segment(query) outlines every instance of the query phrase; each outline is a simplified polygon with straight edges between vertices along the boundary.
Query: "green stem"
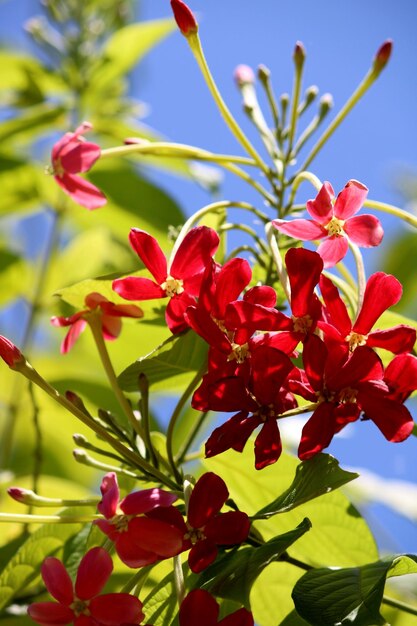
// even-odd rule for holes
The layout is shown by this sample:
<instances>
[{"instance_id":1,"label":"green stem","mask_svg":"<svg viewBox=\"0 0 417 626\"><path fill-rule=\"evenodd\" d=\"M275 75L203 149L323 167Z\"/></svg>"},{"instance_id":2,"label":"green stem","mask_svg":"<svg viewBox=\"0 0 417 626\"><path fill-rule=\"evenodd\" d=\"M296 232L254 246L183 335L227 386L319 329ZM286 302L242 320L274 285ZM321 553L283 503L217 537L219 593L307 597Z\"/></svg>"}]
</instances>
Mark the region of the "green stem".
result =
<instances>
[{"instance_id":1,"label":"green stem","mask_svg":"<svg viewBox=\"0 0 417 626\"><path fill-rule=\"evenodd\" d=\"M290 417L295 415L299 415L304 413L313 412L319 405L319 403L311 403L306 405L305 405L298 407L297 407L279 415L279 419Z\"/></svg>"},{"instance_id":2,"label":"green stem","mask_svg":"<svg viewBox=\"0 0 417 626\"><path fill-rule=\"evenodd\" d=\"M292 205L297 191L302 182L306 181L311 183L314 188L318 191L322 188L322 183L316 175L311 172L307 171L300 171L295 177L292 183L290 196L288 203L287 208L290 209Z\"/></svg>"},{"instance_id":3,"label":"green stem","mask_svg":"<svg viewBox=\"0 0 417 626\"><path fill-rule=\"evenodd\" d=\"M398 609L409 614L417 616L417 608L410 605L401 601L391 598L387 596L383 596L382 603L387 605Z\"/></svg>"},{"instance_id":4,"label":"green stem","mask_svg":"<svg viewBox=\"0 0 417 626\"><path fill-rule=\"evenodd\" d=\"M153 465L157 468L158 466L158 460L152 443L150 427L149 402L149 384L146 375L142 373L139 377L138 385L141 396L140 404L141 422L143 425L143 440Z\"/></svg>"},{"instance_id":5,"label":"green stem","mask_svg":"<svg viewBox=\"0 0 417 626\"><path fill-rule=\"evenodd\" d=\"M366 287L366 278L364 264L362 255L358 247L354 243L349 240L349 246L353 254L355 261L357 269L358 285L358 292L357 302L356 317L358 316L362 306L365 291Z\"/></svg>"},{"instance_id":6,"label":"green stem","mask_svg":"<svg viewBox=\"0 0 417 626\"><path fill-rule=\"evenodd\" d=\"M417 228L417 217L408 212L397 207L393 205L388 204L370 199L367 199L363 204L364 207L371 208L396 216L403 220L407 223Z\"/></svg>"},{"instance_id":7,"label":"green stem","mask_svg":"<svg viewBox=\"0 0 417 626\"><path fill-rule=\"evenodd\" d=\"M100 519L104 519L103 515L97 514L69 516L61 515L33 515L0 513L0 522L9 523L22 523L26 524L31 523L85 523Z\"/></svg>"},{"instance_id":8,"label":"green stem","mask_svg":"<svg viewBox=\"0 0 417 626\"><path fill-rule=\"evenodd\" d=\"M291 302L291 297L290 286L288 276L286 271L283 265L281 256L276 236L276 230L270 221L265 228L267 238L277 270L278 275L286 296L288 301Z\"/></svg>"},{"instance_id":9,"label":"green stem","mask_svg":"<svg viewBox=\"0 0 417 626\"><path fill-rule=\"evenodd\" d=\"M298 108L300 97L303 69L303 62L296 64L291 104L290 124L289 129L288 142L287 159L290 160L293 155L292 153L297 125L298 115Z\"/></svg>"},{"instance_id":10,"label":"green stem","mask_svg":"<svg viewBox=\"0 0 417 626\"><path fill-rule=\"evenodd\" d=\"M254 229L247 225L242 223L227 223L222 225L219 229L219 231L224 232L232 230L239 230L251 236L254 240L265 253L269 254L269 249L264 240L261 239L258 234Z\"/></svg>"},{"instance_id":11,"label":"green stem","mask_svg":"<svg viewBox=\"0 0 417 626\"><path fill-rule=\"evenodd\" d=\"M180 556L173 556L174 568L174 582L176 593L178 605L180 606L185 596L185 586L184 577L181 560Z\"/></svg>"},{"instance_id":12,"label":"green stem","mask_svg":"<svg viewBox=\"0 0 417 626\"><path fill-rule=\"evenodd\" d=\"M188 434L187 438L181 447L178 451L175 457L175 461L180 464L184 461L186 456L189 449L193 443L204 421L208 414L208 411L206 411L201 413L201 414L192 427Z\"/></svg>"}]
</instances>

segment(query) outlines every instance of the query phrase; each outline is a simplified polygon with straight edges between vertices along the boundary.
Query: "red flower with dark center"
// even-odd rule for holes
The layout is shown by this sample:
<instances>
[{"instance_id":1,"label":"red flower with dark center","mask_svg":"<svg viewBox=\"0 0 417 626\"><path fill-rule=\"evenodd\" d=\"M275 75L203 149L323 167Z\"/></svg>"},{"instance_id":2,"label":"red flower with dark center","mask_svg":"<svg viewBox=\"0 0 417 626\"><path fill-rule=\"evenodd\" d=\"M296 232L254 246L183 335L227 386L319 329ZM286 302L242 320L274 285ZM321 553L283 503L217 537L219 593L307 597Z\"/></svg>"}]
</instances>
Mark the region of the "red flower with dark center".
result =
<instances>
[{"instance_id":1,"label":"red flower with dark center","mask_svg":"<svg viewBox=\"0 0 417 626\"><path fill-rule=\"evenodd\" d=\"M85 327L87 323L87 318L94 311L99 312L102 328L103 337L107 340L113 340L117 338L121 331L121 317L139 318L143 318L143 312L139 307L135 305L115 304L100 294L95 292L86 296L85 303L88 308L73 315L68 317L63 317L55 316L51 318L51 323L55 326L60 327L71 326L61 345L61 353L66 353L71 349Z\"/></svg>"},{"instance_id":2,"label":"red flower with dark center","mask_svg":"<svg viewBox=\"0 0 417 626\"><path fill-rule=\"evenodd\" d=\"M58 602L40 602L29 605L28 614L36 622L42 625L63 625L72 623L76 626L95 626L102 624L108 626L119 626L123 624L140 624L144 617L142 610L142 605L138 598L126 593L112 593L99 595L111 574L113 567L111 557L102 547L95 547L87 552L80 562L76 579L74 586L62 562L54 557L46 558L41 568L41 574L46 587L49 592Z\"/></svg>"},{"instance_id":3,"label":"red flower with dark center","mask_svg":"<svg viewBox=\"0 0 417 626\"><path fill-rule=\"evenodd\" d=\"M196 589L189 592L181 604L179 612L179 622L180 626L215 626L219 625L226 626L254 626L254 622L252 614L244 608L239 609L226 617L218 621L219 613L219 605L211 595L205 590Z\"/></svg>"},{"instance_id":4,"label":"red flower with dark center","mask_svg":"<svg viewBox=\"0 0 417 626\"><path fill-rule=\"evenodd\" d=\"M90 123L84 122L72 133L67 133L52 147L52 172L56 181L65 192L79 204L91 210L103 206L106 202L106 197L98 188L76 174L88 171L100 157L101 151L100 146L86 141L81 135L92 128Z\"/></svg>"},{"instance_id":5,"label":"red flower with dark center","mask_svg":"<svg viewBox=\"0 0 417 626\"><path fill-rule=\"evenodd\" d=\"M394 305L400 300L402 293L401 283L393 276L382 272L377 272L368 279L361 308L354 324L350 320L347 308L331 280L325 276L320 277L320 287L325 305L324 314L324 321L319 321L318 325L332 341L337 341L345 346L346 351L353 351L356 347L364 345L386 349L396 354L411 351L416 340L416 330L409 326L401 324L385 330L371 330L378 319L388 308Z\"/></svg>"},{"instance_id":6,"label":"red flower with dark center","mask_svg":"<svg viewBox=\"0 0 417 626\"><path fill-rule=\"evenodd\" d=\"M307 202L306 208L313 220L297 219L290 221L278 219L271 222L281 232L303 241L317 240L324 239L317 251L324 261L324 267L330 267L342 260L348 251L348 238L357 245L363 247L374 247L381 243L383 236L383 229L378 219L371 215L355 216L360 209L366 197L368 190L364 185L354 180L350 180L336 198L332 187L329 182L324 183L316 198Z\"/></svg>"},{"instance_id":7,"label":"red flower with dark center","mask_svg":"<svg viewBox=\"0 0 417 626\"><path fill-rule=\"evenodd\" d=\"M173 494L156 488L133 492L119 502L119 492L116 475L111 472L104 477L101 484L102 499L98 506L98 510L106 519L93 522L114 542L117 554L124 563L130 567L137 568L153 563L158 560L174 556L181 552L183 545L183 536L180 530L172 525L170 513L171 506L178 498Z\"/></svg>"},{"instance_id":8,"label":"red flower with dark center","mask_svg":"<svg viewBox=\"0 0 417 626\"><path fill-rule=\"evenodd\" d=\"M187 325L184 319L184 314L187 307L195 303L199 292L204 270L211 261L219 245L219 237L213 229L203 226L199 226L189 231L168 263L156 239L141 229L132 229L129 236L131 245L155 280L139 277L127 277L113 281L113 289L124 298L128 300L146 300L169 297L165 315L167 324L171 331L175 334L187 329Z\"/></svg>"}]
</instances>

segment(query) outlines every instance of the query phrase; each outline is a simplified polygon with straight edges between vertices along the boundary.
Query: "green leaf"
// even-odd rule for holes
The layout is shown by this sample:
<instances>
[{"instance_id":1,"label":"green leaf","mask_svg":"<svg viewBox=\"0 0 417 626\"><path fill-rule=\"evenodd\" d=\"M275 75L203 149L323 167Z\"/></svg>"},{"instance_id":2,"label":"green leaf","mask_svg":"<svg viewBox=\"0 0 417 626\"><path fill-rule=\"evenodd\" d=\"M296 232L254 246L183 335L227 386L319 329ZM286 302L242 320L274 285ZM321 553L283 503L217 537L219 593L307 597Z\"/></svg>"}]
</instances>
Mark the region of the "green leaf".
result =
<instances>
[{"instance_id":1,"label":"green leaf","mask_svg":"<svg viewBox=\"0 0 417 626\"><path fill-rule=\"evenodd\" d=\"M0 66L2 70L0 74L0 90L8 92L6 102L19 105L27 102L21 98L25 96L33 89L33 85L36 85L37 90L44 93L58 92L66 89L66 85L59 75L53 73L42 65L38 60L33 57L22 55L12 51L0 50ZM4 100L4 93L1 98Z\"/></svg>"},{"instance_id":2,"label":"green leaf","mask_svg":"<svg viewBox=\"0 0 417 626\"><path fill-rule=\"evenodd\" d=\"M188 331L182 334L171 337L148 355L139 359L120 374L118 378L120 386L127 391L137 391L138 377L142 373L147 376L150 385L161 383L163 389L176 388L190 378L190 373L199 371L206 361L208 348L206 343L192 331Z\"/></svg>"},{"instance_id":3,"label":"green leaf","mask_svg":"<svg viewBox=\"0 0 417 626\"><path fill-rule=\"evenodd\" d=\"M121 28L108 39L103 51L103 62L91 76L91 93L96 93L106 87L113 81L125 75L155 46L165 37L176 28L173 19L162 19L152 21L133 24Z\"/></svg>"},{"instance_id":4,"label":"green leaf","mask_svg":"<svg viewBox=\"0 0 417 626\"><path fill-rule=\"evenodd\" d=\"M306 573L296 584L293 593L294 603L299 614L313 626L337 626L347 624L354 626L377 626L387 624L379 612L383 596L386 577L417 573L417 556L411 555L402 555L391 557L360 567L333 570L325 568L315 569Z\"/></svg>"},{"instance_id":5,"label":"green leaf","mask_svg":"<svg viewBox=\"0 0 417 626\"><path fill-rule=\"evenodd\" d=\"M169 626L174 618L177 611L177 597L174 580L174 574L171 572L159 582L143 600L143 610L145 614L145 623L153 624L151 626Z\"/></svg>"},{"instance_id":6,"label":"green leaf","mask_svg":"<svg viewBox=\"0 0 417 626\"><path fill-rule=\"evenodd\" d=\"M27 540L18 550L0 575L0 609L8 604L35 579L39 572L40 565L47 556L56 554L72 536L79 532L83 526L79 523L69 524L45 524L32 533ZM68 509L60 513L67 515L80 513L85 514L86 508L80 509Z\"/></svg>"},{"instance_id":7,"label":"green leaf","mask_svg":"<svg viewBox=\"0 0 417 626\"><path fill-rule=\"evenodd\" d=\"M295 529L274 538L259 547L246 547L233 553L228 552L222 557L217 559L215 563L206 569L203 574L199 577L195 587L204 589L217 596L236 601L250 608L250 592L255 581L264 569L273 562L278 560L288 548L311 528L311 522L306 518Z\"/></svg>"},{"instance_id":8,"label":"green leaf","mask_svg":"<svg viewBox=\"0 0 417 626\"><path fill-rule=\"evenodd\" d=\"M23 139L31 138L46 130L50 130L51 125L62 125L65 123L66 111L65 107L53 105L48 103L43 103L31 107L19 116L4 122L0 123L0 140L3 144L9 140L15 141L16 138Z\"/></svg>"},{"instance_id":9,"label":"green leaf","mask_svg":"<svg viewBox=\"0 0 417 626\"><path fill-rule=\"evenodd\" d=\"M7 155L2 155L0 158L0 187L2 191L0 198L0 213L8 214L23 210L30 206L38 205L40 201L39 182L39 170L33 164L17 158ZM0 134L2 129L2 124L0 124Z\"/></svg>"},{"instance_id":10,"label":"green leaf","mask_svg":"<svg viewBox=\"0 0 417 626\"><path fill-rule=\"evenodd\" d=\"M301 462L297 467L295 478L287 490L271 503L256 513L252 519L266 519L270 516L288 511L306 502L324 494L328 493L353 480L359 476L357 473L348 472L339 467L339 462L335 458L328 454L319 454L309 460Z\"/></svg>"}]
</instances>

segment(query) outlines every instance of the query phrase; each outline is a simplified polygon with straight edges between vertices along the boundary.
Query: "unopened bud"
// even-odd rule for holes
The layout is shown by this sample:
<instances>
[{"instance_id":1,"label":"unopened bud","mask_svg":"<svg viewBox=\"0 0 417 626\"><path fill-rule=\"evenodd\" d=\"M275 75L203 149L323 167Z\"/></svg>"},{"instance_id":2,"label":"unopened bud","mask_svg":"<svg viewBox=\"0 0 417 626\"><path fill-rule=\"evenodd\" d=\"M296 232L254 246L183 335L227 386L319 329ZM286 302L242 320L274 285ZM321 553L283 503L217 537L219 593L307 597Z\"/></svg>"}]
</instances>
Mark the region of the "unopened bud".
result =
<instances>
[{"instance_id":1,"label":"unopened bud","mask_svg":"<svg viewBox=\"0 0 417 626\"><path fill-rule=\"evenodd\" d=\"M390 58L392 52L393 44L392 40L388 39L381 45L376 54L374 58L372 68L375 73L378 74L382 71L388 62Z\"/></svg>"},{"instance_id":2,"label":"unopened bud","mask_svg":"<svg viewBox=\"0 0 417 626\"><path fill-rule=\"evenodd\" d=\"M84 446L88 445L88 441L86 437L83 435L78 433L74 433L76 434L73 434L73 440L75 444L81 447L86 447Z\"/></svg>"},{"instance_id":3,"label":"unopened bud","mask_svg":"<svg viewBox=\"0 0 417 626\"><path fill-rule=\"evenodd\" d=\"M11 341L4 336L0 335L0 356L10 368L14 369L19 363L24 363L25 359L21 352Z\"/></svg>"},{"instance_id":4,"label":"unopened bud","mask_svg":"<svg viewBox=\"0 0 417 626\"><path fill-rule=\"evenodd\" d=\"M126 145L146 145L152 143L148 140L143 138L137 137L127 137L129 138L125 138L123 143Z\"/></svg>"},{"instance_id":5,"label":"unopened bud","mask_svg":"<svg viewBox=\"0 0 417 626\"><path fill-rule=\"evenodd\" d=\"M171 5L173 12L175 20L182 34L187 37L198 32L198 24L192 12L188 6L181 0L171 0Z\"/></svg>"},{"instance_id":6,"label":"unopened bud","mask_svg":"<svg viewBox=\"0 0 417 626\"><path fill-rule=\"evenodd\" d=\"M253 85L255 82L255 75L252 69L246 65L242 64L237 66L234 72L234 78L237 85L240 89L243 86L248 84Z\"/></svg>"},{"instance_id":7,"label":"unopened bud","mask_svg":"<svg viewBox=\"0 0 417 626\"><path fill-rule=\"evenodd\" d=\"M319 115L321 119L333 108L334 104L333 96L329 93L325 93L320 99L319 106Z\"/></svg>"},{"instance_id":8,"label":"unopened bud","mask_svg":"<svg viewBox=\"0 0 417 626\"><path fill-rule=\"evenodd\" d=\"M31 496L32 495L34 495L32 491L17 487L11 487L7 489L7 491L8 495L16 501L20 503L27 504L31 504L31 502L28 502L27 498Z\"/></svg>"},{"instance_id":9,"label":"unopened bud","mask_svg":"<svg viewBox=\"0 0 417 626\"><path fill-rule=\"evenodd\" d=\"M313 85L309 87L308 87L305 92L305 101L307 105L311 104L317 96L319 92L319 90L317 86Z\"/></svg>"},{"instance_id":10,"label":"unopened bud","mask_svg":"<svg viewBox=\"0 0 417 626\"><path fill-rule=\"evenodd\" d=\"M262 64L258 66L258 76L259 80L263 83L267 82L270 78L271 73L269 69L269 68Z\"/></svg>"},{"instance_id":11,"label":"unopened bud","mask_svg":"<svg viewBox=\"0 0 417 626\"><path fill-rule=\"evenodd\" d=\"M67 400L86 415L90 417L91 417L82 400L76 393L69 390L65 392L65 396Z\"/></svg>"},{"instance_id":12,"label":"unopened bud","mask_svg":"<svg viewBox=\"0 0 417 626\"><path fill-rule=\"evenodd\" d=\"M301 69L304 63L306 56L306 52L304 46L301 42L297 41L294 49L293 56L293 60L295 65L297 69Z\"/></svg>"}]
</instances>

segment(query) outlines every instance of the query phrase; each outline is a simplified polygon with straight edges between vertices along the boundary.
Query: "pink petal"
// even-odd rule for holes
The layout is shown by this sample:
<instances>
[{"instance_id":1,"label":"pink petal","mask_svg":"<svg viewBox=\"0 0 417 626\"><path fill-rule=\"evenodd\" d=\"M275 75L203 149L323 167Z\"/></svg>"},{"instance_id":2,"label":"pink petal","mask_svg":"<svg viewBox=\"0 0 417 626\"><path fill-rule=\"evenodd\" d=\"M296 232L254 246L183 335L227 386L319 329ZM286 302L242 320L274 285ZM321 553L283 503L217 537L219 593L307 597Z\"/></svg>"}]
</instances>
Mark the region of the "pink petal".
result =
<instances>
[{"instance_id":1,"label":"pink petal","mask_svg":"<svg viewBox=\"0 0 417 626\"><path fill-rule=\"evenodd\" d=\"M120 279L113 280L112 287L114 291L127 300L148 300L166 297L165 291L156 283L148 278L136 277L128 277Z\"/></svg>"},{"instance_id":2,"label":"pink petal","mask_svg":"<svg viewBox=\"0 0 417 626\"><path fill-rule=\"evenodd\" d=\"M188 560L189 566L192 572L199 573L211 564L216 559L218 552L217 547L213 541L208 539L198 541L195 545L193 545L189 553Z\"/></svg>"},{"instance_id":3,"label":"pink petal","mask_svg":"<svg viewBox=\"0 0 417 626\"><path fill-rule=\"evenodd\" d=\"M322 257L324 264L324 268L332 267L342 260L345 256L348 250L348 242L346 237L342 236L333 236L324 240L319 246L317 250L318 254Z\"/></svg>"},{"instance_id":4,"label":"pink petal","mask_svg":"<svg viewBox=\"0 0 417 626\"><path fill-rule=\"evenodd\" d=\"M68 332L61 345L61 349L60 350L63 354L68 352L73 346L82 332L85 328L87 324L86 320L80 319L74 323L70 328Z\"/></svg>"},{"instance_id":5,"label":"pink petal","mask_svg":"<svg viewBox=\"0 0 417 626\"><path fill-rule=\"evenodd\" d=\"M121 319L108 315L103 315L101 320L102 326L102 332L104 339L109 340L115 340L120 334L122 327L122 323Z\"/></svg>"},{"instance_id":6,"label":"pink petal","mask_svg":"<svg viewBox=\"0 0 417 626\"><path fill-rule=\"evenodd\" d=\"M182 242L177 251L169 269L169 273L175 278L180 279L188 278L203 271L211 261L212 258L217 250L220 241L216 232L212 229L205 226L199 226L189 231Z\"/></svg>"},{"instance_id":7,"label":"pink petal","mask_svg":"<svg viewBox=\"0 0 417 626\"><path fill-rule=\"evenodd\" d=\"M111 519L116 514L120 495L118 485L117 477L114 472L110 472L104 476L101 483L100 490L102 495L102 499L97 507L98 511L107 519Z\"/></svg>"},{"instance_id":8,"label":"pink petal","mask_svg":"<svg viewBox=\"0 0 417 626\"><path fill-rule=\"evenodd\" d=\"M250 528L250 522L247 514L239 511L230 511L216 516L210 520L205 527L204 534L210 539L218 545L231 546L241 543L247 539Z\"/></svg>"},{"instance_id":9,"label":"pink petal","mask_svg":"<svg viewBox=\"0 0 417 626\"><path fill-rule=\"evenodd\" d=\"M52 166L56 165L60 155L68 145L71 147L77 143L76 134L71 132L67 132L56 142L52 148L51 155Z\"/></svg>"},{"instance_id":10,"label":"pink petal","mask_svg":"<svg viewBox=\"0 0 417 626\"><path fill-rule=\"evenodd\" d=\"M374 247L379 245L383 238L384 232L380 222L377 218L372 215L365 214L347 219L343 227L343 230L353 243L361 247Z\"/></svg>"},{"instance_id":11,"label":"pink petal","mask_svg":"<svg viewBox=\"0 0 417 626\"><path fill-rule=\"evenodd\" d=\"M151 274L159 285L165 281L168 275L166 258L159 245L156 239L143 230L136 228L132 228L129 235L130 244Z\"/></svg>"},{"instance_id":12,"label":"pink petal","mask_svg":"<svg viewBox=\"0 0 417 626\"><path fill-rule=\"evenodd\" d=\"M106 302L101 305L103 312L107 315L114 317L142 318L144 314L141 308L135 305L121 304L115 304L110 302Z\"/></svg>"},{"instance_id":13,"label":"pink petal","mask_svg":"<svg viewBox=\"0 0 417 626\"><path fill-rule=\"evenodd\" d=\"M312 218L321 224L327 224L333 215L333 205L332 201L334 197L334 190L329 182L325 182L314 200L307 201L306 206L308 212Z\"/></svg>"},{"instance_id":14,"label":"pink petal","mask_svg":"<svg viewBox=\"0 0 417 626\"><path fill-rule=\"evenodd\" d=\"M358 317L353 327L353 331L360 334L367 335L379 317L390 307L396 304L400 300L402 293L402 285L394 276L381 272L377 272L369 277L366 287L362 306Z\"/></svg>"},{"instance_id":15,"label":"pink petal","mask_svg":"<svg viewBox=\"0 0 417 626\"><path fill-rule=\"evenodd\" d=\"M187 308L195 304L196 300L185 292L181 294L174 296L168 302L165 313L165 319L170 330L174 335L187 329L188 324L187 323L184 316Z\"/></svg>"},{"instance_id":16,"label":"pink petal","mask_svg":"<svg viewBox=\"0 0 417 626\"><path fill-rule=\"evenodd\" d=\"M72 602L74 597L73 586L71 579L66 569L61 561L54 557L46 558L41 567L41 575L47 589L54 599L63 604L69 606Z\"/></svg>"},{"instance_id":17,"label":"pink petal","mask_svg":"<svg viewBox=\"0 0 417 626\"><path fill-rule=\"evenodd\" d=\"M113 569L113 564L110 556L107 551L100 547L96 547L89 550L82 559L79 566L75 584L75 592L77 597L84 600L90 599L99 594L108 580Z\"/></svg>"},{"instance_id":18,"label":"pink petal","mask_svg":"<svg viewBox=\"0 0 417 626\"><path fill-rule=\"evenodd\" d=\"M69 174L64 173L62 176L56 176L54 177L56 181L67 194L71 196L74 201L87 209L92 210L102 207L107 201L106 197L98 188L88 181L77 175Z\"/></svg>"},{"instance_id":19,"label":"pink petal","mask_svg":"<svg viewBox=\"0 0 417 626\"><path fill-rule=\"evenodd\" d=\"M196 589L188 593L188 594L181 604L179 612L179 620L180 626L216 626L219 613L219 606L213 597L207 591Z\"/></svg>"},{"instance_id":20,"label":"pink petal","mask_svg":"<svg viewBox=\"0 0 417 626\"><path fill-rule=\"evenodd\" d=\"M291 221L281 220L273 220L272 223L279 231L290 236L303 241L316 240L325 237L328 233L326 229L321 226L318 222L304 219L295 219Z\"/></svg>"},{"instance_id":21,"label":"pink petal","mask_svg":"<svg viewBox=\"0 0 417 626\"><path fill-rule=\"evenodd\" d=\"M301 460L306 460L316 455L329 445L335 433L336 423L334 416L334 403L323 402L319 405L305 425L302 431L301 441L298 450L298 455Z\"/></svg>"},{"instance_id":22,"label":"pink petal","mask_svg":"<svg viewBox=\"0 0 417 626\"><path fill-rule=\"evenodd\" d=\"M167 507L172 505L177 499L176 495L158 488L151 488L133 492L125 497L122 501L120 505L121 510L127 515L139 515L150 511L157 507Z\"/></svg>"},{"instance_id":23,"label":"pink petal","mask_svg":"<svg viewBox=\"0 0 417 626\"><path fill-rule=\"evenodd\" d=\"M70 174L75 174L88 171L91 168L101 155L101 148L96 144L88 142L80 142L71 149L71 150L60 153L60 162L64 171Z\"/></svg>"},{"instance_id":24,"label":"pink petal","mask_svg":"<svg viewBox=\"0 0 417 626\"><path fill-rule=\"evenodd\" d=\"M337 329L343 339L351 332L352 326L350 318L345 304L341 298L337 288L328 277L322 275L320 279L320 288L325 305L325 312L326 320Z\"/></svg>"},{"instance_id":25,"label":"pink petal","mask_svg":"<svg viewBox=\"0 0 417 626\"><path fill-rule=\"evenodd\" d=\"M416 340L416 329L404 325L399 325L386 330L371 332L368 337L367 345L371 347L379 347L392 352L395 354L412 351Z\"/></svg>"},{"instance_id":26,"label":"pink petal","mask_svg":"<svg viewBox=\"0 0 417 626\"><path fill-rule=\"evenodd\" d=\"M282 451L282 446L281 439L276 419L269 419L263 424L262 428L255 441L255 468L259 470L276 462L280 456Z\"/></svg>"},{"instance_id":27,"label":"pink petal","mask_svg":"<svg viewBox=\"0 0 417 626\"><path fill-rule=\"evenodd\" d=\"M369 189L361 183L355 180L349 180L342 191L338 195L334 207L334 215L339 219L346 220L358 212L362 206L366 198Z\"/></svg>"},{"instance_id":28,"label":"pink petal","mask_svg":"<svg viewBox=\"0 0 417 626\"><path fill-rule=\"evenodd\" d=\"M301 317L310 312L310 306L314 290L318 283L323 267L323 262L320 256L315 252L301 248L290 248L286 254L285 261L291 288L291 305L292 313L297 317Z\"/></svg>"},{"instance_id":29,"label":"pink petal","mask_svg":"<svg viewBox=\"0 0 417 626\"><path fill-rule=\"evenodd\" d=\"M53 316L50 320L51 324L57 327L64 327L73 325L77 321L82 318L84 314L90 312L86 310L78 312L71 316L66 317L58 316Z\"/></svg>"},{"instance_id":30,"label":"pink petal","mask_svg":"<svg viewBox=\"0 0 417 626\"><path fill-rule=\"evenodd\" d=\"M42 625L49 625L54 626L62 624L68 624L74 621L74 612L68 607L60 604L49 602L40 602L29 605L28 610L29 616L35 621Z\"/></svg>"},{"instance_id":31,"label":"pink petal","mask_svg":"<svg viewBox=\"0 0 417 626\"><path fill-rule=\"evenodd\" d=\"M107 626L119 626L122 624L137 624L145 618L142 609L142 604L137 597L126 593L112 593L102 595L93 599L89 606L92 617L100 624Z\"/></svg>"},{"instance_id":32,"label":"pink petal","mask_svg":"<svg viewBox=\"0 0 417 626\"><path fill-rule=\"evenodd\" d=\"M189 503L188 520L189 524L194 528L200 528L204 527L208 520L219 512L228 498L229 493L225 483L222 478L211 472L202 475L197 482L191 494Z\"/></svg>"}]
</instances>

